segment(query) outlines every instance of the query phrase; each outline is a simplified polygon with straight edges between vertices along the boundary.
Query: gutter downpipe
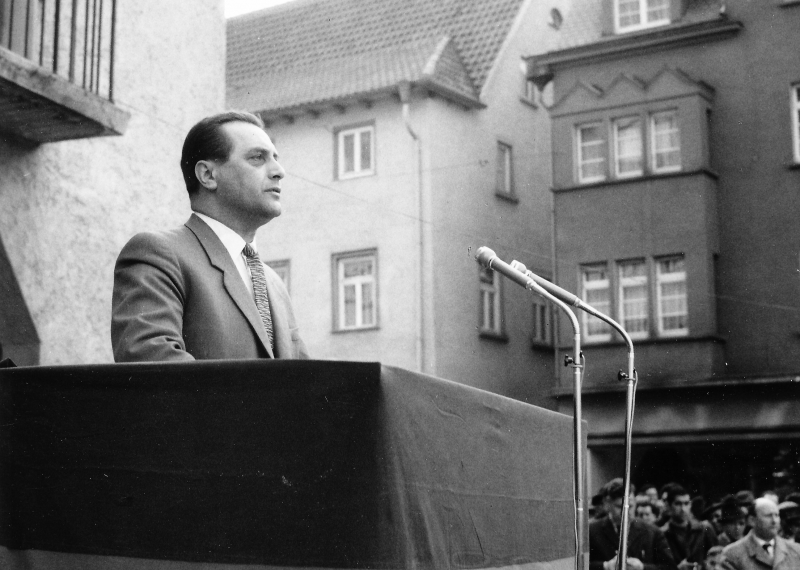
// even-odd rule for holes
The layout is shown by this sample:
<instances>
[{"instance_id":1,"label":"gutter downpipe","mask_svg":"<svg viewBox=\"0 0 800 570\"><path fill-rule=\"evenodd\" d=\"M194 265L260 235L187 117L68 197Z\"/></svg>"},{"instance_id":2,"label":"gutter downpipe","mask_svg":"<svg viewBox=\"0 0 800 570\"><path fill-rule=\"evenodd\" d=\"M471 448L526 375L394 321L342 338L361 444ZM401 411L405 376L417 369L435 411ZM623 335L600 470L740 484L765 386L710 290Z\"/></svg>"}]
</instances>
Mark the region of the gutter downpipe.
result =
<instances>
[{"instance_id":1,"label":"gutter downpipe","mask_svg":"<svg viewBox=\"0 0 800 570\"><path fill-rule=\"evenodd\" d=\"M424 276L425 256L424 221L423 217L424 211L422 156L422 151L420 138L411 125L410 118L411 83L407 81L401 81L398 85L398 92L402 106L402 115L405 126L415 144L417 157L417 219L418 241L418 261L416 281L417 288L416 303L416 365L419 373L426 373L425 344L425 295Z\"/></svg>"}]
</instances>

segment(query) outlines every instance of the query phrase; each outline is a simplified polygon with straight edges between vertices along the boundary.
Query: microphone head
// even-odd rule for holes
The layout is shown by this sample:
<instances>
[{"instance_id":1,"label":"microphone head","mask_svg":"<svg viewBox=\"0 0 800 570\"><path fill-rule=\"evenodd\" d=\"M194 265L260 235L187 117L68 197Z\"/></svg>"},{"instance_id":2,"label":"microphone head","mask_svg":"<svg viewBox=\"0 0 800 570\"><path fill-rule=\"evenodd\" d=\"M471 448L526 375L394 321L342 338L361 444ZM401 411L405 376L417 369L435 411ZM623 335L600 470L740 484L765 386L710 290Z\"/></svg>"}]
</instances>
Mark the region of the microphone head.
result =
<instances>
[{"instance_id":1,"label":"microphone head","mask_svg":"<svg viewBox=\"0 0 800 570\"><path fill-rule=\"evenodd\" d=\"M476 261L484 267L491 268L491 261L496 257L496 253L491 249L485 246L478 248L475 257Z\"/></svg>"},{"instance_id":2,"label":"microphone head","mask_svg":"<svg viewBox=\"0 0 800 570\"><path fill-rule=\"evenodd\" d=\"M510 264L511 267L521 273L526 274L528 270L526 266L520 262L516 260L513 260Z\"/></svg>"}]
</instances>

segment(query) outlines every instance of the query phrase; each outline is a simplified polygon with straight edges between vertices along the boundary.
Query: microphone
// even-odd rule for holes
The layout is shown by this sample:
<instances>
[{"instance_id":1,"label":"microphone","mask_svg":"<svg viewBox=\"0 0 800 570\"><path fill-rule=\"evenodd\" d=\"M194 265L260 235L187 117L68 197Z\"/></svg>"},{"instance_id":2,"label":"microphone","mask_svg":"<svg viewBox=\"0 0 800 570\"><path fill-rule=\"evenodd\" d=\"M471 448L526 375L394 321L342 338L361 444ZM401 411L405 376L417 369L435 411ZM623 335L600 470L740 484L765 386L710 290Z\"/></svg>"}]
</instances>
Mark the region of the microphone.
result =
<instances>
[{"instance_id":1,"label":"microphone","mask_svg":"<svg viewBox=\"0 0 800 570\"><path fill-rule=\"evenodd\" d=\"M525 287L530 289L529 284L531 280L553 296L569 305L584 309L587 305L578 297L571 293L530 271L520 262L514 261L509 265L499 259L493 250L485 246L479 248L476 253L475 259L482 265L499 272L508 278Z\"/></svg>"}]
</instances>

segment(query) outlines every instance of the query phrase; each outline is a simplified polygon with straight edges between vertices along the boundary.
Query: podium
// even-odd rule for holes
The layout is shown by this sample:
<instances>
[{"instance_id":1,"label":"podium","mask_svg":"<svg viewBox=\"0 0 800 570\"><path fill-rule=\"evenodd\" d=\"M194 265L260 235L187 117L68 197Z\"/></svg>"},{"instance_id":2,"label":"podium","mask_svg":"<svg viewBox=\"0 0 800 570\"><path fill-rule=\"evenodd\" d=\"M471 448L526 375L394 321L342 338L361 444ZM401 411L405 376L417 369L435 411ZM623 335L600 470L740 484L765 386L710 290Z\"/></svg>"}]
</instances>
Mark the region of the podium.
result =
<instances>
[{"instance_id":1,"label":"podium","mask_svg":"<svg viewBox=\"0 0 800 570\"><path fill-rule=\"evenodd\" d=\"M528 570L574 569L574 520L571 418L467 386L376 363L325 361L250 360L7 368L0 371L0 567L4 569L140 569L155 570L272 568L381 569L518 568Z\"/></svg>"}]
</instances>

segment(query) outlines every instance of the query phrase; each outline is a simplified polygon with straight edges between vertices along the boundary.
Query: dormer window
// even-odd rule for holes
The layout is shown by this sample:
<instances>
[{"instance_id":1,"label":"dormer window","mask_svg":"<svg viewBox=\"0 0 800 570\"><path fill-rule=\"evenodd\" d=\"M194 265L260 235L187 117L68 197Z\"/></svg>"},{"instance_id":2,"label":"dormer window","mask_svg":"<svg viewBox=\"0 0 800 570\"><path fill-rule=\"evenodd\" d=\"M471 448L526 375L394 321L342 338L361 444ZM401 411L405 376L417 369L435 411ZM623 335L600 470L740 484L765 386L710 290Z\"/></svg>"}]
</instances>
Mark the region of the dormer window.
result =
<instances>
[{"instance_id":1,"label":"dormer window","mask_svg":"<svg viewBox=\"0 0 800 570\"><path fill-rule=\"evenodd\" d=\"M625 33L668 24L670 23L670 0L614 0L615 14L614 13L615 29L616 33Z\"/></svg>"}]
</instances>

